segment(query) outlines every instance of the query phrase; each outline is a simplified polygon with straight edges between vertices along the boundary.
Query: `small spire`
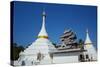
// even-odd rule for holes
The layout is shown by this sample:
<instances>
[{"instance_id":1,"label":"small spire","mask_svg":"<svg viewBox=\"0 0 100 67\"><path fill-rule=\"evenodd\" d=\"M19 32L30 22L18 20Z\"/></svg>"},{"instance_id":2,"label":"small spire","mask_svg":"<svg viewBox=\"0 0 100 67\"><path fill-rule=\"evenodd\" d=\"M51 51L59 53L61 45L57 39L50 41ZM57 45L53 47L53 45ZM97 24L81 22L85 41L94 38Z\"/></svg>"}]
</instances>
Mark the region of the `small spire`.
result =
<instances>
[{"instance_id":1,"label":"small spire","mask_svg":"<svg viewBox=\"0 0 100 67\"><path fill-rule=\"evenodd\" d=\"M87 28L86 30L86 37L85 44L91 44L92 43L89 36L89 32Z\"/></svg>"}]
</instances>

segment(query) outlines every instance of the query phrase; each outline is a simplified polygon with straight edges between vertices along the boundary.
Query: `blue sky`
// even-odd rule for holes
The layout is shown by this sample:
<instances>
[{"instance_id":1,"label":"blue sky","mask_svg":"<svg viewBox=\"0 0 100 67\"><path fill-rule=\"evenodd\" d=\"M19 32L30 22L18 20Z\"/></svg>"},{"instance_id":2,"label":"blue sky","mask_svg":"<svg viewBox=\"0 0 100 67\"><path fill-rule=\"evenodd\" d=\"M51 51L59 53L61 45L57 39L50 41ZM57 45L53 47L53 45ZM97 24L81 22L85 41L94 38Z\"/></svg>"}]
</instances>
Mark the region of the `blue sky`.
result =
<instances>
[{"instance_id":1,"label":"blue sky","mask_svg":"<svg viewBox=\"0 0 100 67\"><path fill-rule=\"evenodd\" d=\"M76 34L78 39L82 39L85 40L86 36L86 30L88 27L90 37L93 43L94 42L96 46L97 36L97 7L95 6L89 6L75 5L61 4L57 4L41 3L27 2L23 2L15 1L14 4L13 9L14 7L13 13L14 11L13 17L14 21L13 22L13 41L20 45L25 46L29 46L27 45L33 42L37 39L37 36L41 28L42 22L42 16L43 8L45 8L46 16L46 29L48 34L51 41L55 43L60 43L60 39L59 39L60 37L63 33L65 29L72 29Z\"/></svg>"}]
</instances>

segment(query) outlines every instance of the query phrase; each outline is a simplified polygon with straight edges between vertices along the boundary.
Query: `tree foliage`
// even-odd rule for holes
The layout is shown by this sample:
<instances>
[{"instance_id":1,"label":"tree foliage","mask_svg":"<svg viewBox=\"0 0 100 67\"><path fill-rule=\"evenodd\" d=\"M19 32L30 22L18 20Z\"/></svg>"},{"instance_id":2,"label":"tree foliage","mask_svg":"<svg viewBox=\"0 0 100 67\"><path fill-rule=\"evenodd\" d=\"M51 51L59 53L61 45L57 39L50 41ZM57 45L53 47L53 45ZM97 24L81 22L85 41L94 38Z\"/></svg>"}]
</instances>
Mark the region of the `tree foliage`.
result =
<instances>
[{"instance_id":1,"label":"tree foliage","mask_svg":"<svg viewBox=\"0 0 100 67\"><path fill-rule=\"evenodd\" d=\"M81 39L80 38L78 43L80 48L84 49L84 41Z\"/></svg>"},{"instance_id":2,"label":"tree foliage","mask_svg":"<svg viewBox=\"0 0 100 67\"><path fill-rule=\"evenodd\" d=\"M20 46L19 47L17 43L13 43L12 45L11 43L11 60L17 60L19 57L19 53L24 50L24 47Z\"/></svg>"}]
</instances>

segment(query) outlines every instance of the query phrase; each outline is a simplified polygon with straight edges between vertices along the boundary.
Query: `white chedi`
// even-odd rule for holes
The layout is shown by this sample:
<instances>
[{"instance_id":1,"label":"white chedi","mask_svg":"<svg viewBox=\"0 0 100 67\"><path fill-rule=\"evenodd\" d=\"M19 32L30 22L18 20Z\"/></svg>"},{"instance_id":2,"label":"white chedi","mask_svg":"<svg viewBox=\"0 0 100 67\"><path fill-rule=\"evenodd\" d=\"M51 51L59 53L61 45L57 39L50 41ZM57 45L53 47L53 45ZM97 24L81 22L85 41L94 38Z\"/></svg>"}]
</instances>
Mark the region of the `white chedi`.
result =
<instances>
[{"instance_id":1,"label":"white chedi","mask_svg":"<svg viewBox=\"0 0 100 67\"><path fill-rule=\"evenodd\" d=\"M97 60L97 52L91 40L90 39L88 29L86 32L86 38L85 42L84 49L88 51L84 52L85 56L88 55L88 59L91 61L93 61ZM87 59L86 56L85 59Z\"/></svg>"},{"instance_id":2,"label":"white chedi","mask_svg":"<svg viewBox=\"0 0 100 67\"><path fill-rule=\"evenodd\" d=\"M29 46L28 45L28 49L27 47L22 53L21 51L20 56L18 60L18 64L21 65L27 65L42 64L49 64L53 62L52 57L53 56L51 56L53 51L57 49L53 46L52 42L49 41L47 31L46 33L45 24L45 19L46 15L44 11L43 13L43 21L41 30L36 41L34 42Z\"/></svg>"}]
</instances>

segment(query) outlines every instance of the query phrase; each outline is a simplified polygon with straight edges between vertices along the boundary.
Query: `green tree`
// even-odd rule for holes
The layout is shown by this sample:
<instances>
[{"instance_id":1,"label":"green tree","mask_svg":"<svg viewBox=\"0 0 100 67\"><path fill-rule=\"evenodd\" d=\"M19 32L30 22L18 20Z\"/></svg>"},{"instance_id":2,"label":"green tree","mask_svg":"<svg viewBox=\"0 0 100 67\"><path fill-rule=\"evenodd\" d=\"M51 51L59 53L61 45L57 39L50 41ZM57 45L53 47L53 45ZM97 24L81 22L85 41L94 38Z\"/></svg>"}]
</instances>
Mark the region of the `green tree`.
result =
<instances>
[{"instance_id":1,"label":"green tree","mask_svg":"<svg viewBox=\"0 0 100 67\"><path fill-rule=\"evenodd\" d=\"M19 47L17 43L13 43L12 45L11 43L11 60L17 60L19 57L19 53L24 50L24 47L20 46Z\"/></svg>"},{"instance_id":2,"label":"green tree","mask_svg":"<svg viewBox=\"0 0 100 67\"><path fill-rule=\"evenodd\" d=\"M80 38L78 43L80 48L84 49L84 41L81 39Z\"/></svg>"}]
</instances>

